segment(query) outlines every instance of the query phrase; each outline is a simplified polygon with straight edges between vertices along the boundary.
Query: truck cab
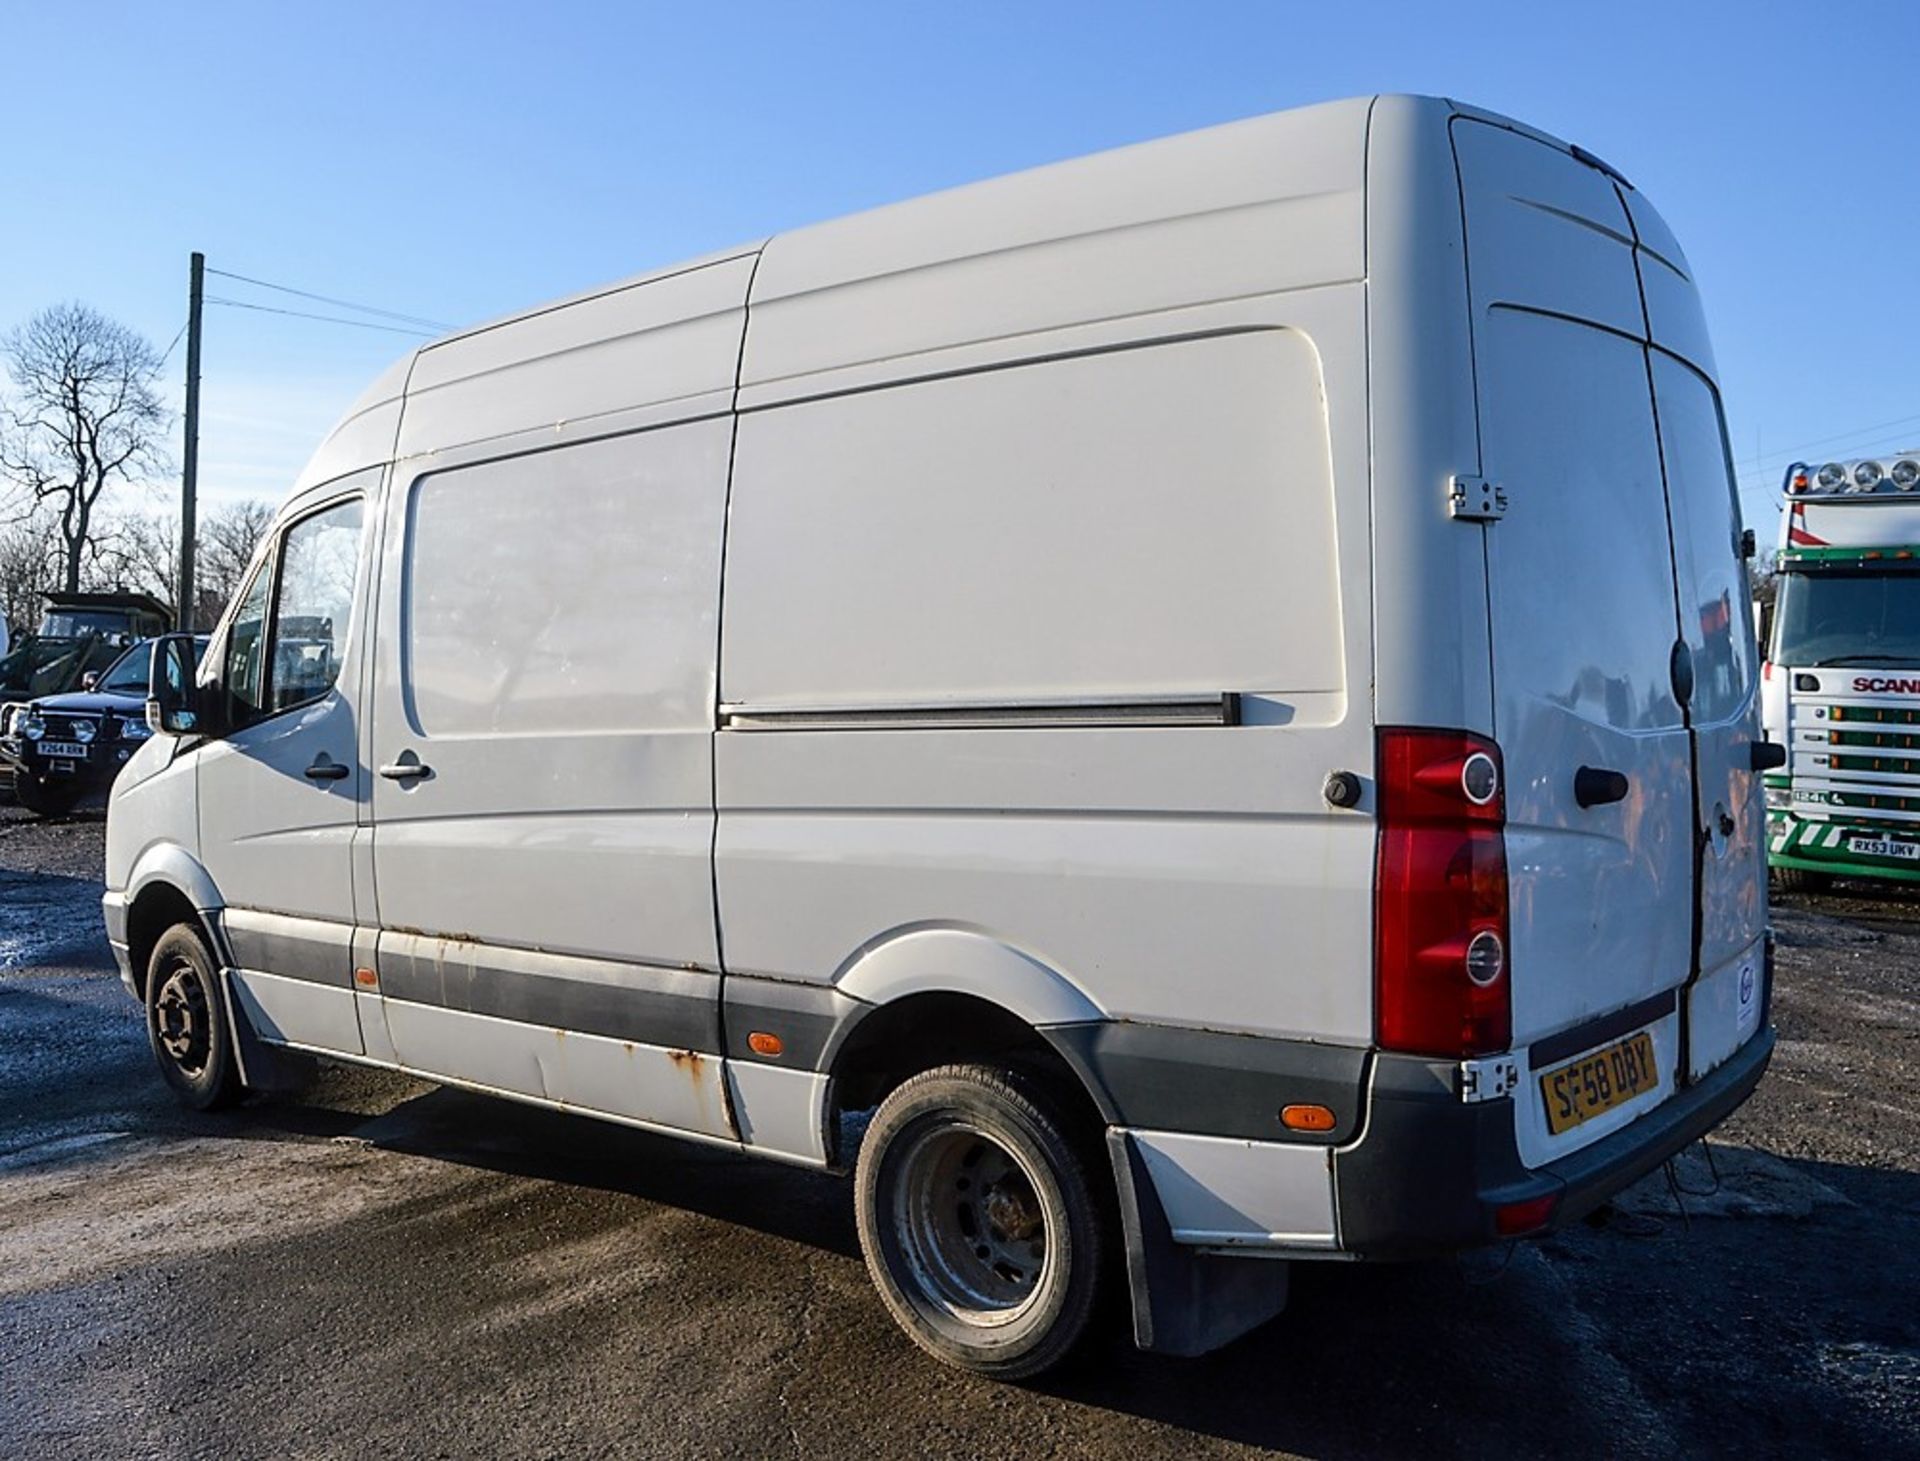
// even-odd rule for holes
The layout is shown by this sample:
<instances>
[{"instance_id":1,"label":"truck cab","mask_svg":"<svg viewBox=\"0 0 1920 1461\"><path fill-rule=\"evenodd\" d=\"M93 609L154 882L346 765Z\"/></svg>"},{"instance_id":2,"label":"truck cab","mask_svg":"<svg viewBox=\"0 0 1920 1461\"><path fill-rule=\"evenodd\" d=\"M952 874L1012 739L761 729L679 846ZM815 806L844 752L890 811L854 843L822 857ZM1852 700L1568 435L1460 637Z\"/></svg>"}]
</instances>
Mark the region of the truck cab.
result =
<instances>
[{"instance_id":1,"label":"truck cab","mask_svg":"<svg viewBox=\"0 0 1920 1461\"><path fill-rule=\"evenodd\" d=\"M1763 707L1767 738L1786 749L1787 762L1766 777L1769 861L1775 877L1790 890L1820 891L1838 875L1920 883L1920 449L1888 457L1792 466L1787 473L1778 567L1778 592L1764 681Z\"/></svg>"}]
</instances>

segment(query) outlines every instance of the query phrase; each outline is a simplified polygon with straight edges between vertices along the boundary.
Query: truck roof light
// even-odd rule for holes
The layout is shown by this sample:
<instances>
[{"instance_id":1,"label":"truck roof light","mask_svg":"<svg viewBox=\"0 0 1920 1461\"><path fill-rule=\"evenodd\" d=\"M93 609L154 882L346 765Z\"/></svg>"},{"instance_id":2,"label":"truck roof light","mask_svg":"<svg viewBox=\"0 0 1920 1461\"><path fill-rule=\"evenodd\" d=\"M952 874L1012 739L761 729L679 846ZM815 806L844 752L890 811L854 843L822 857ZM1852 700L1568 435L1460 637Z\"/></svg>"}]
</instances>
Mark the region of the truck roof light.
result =
<instances>
[{"instance_id":1,"label":"truck roof light","mask_svg":"<svg viewBox=\"0 0 1920 1461\"><path fill-rule=\"evenodd\" d=\"M1809 477L1807 471L1803 469L1793 473L1789 479L1789 493L1805 493L1809 487Z\"/></svg>"},{"instance_id":2,"label":"truck roof light","mask_svg":"<svg viewBox=\"0 0 1920 1461\"><path fill-rule=\"evenodd\" d=\"M1904 458L1895 462L1888 475L1894 486L1902 492L1914 491L1920 484L1920 461L1910 458Z\"/></svg>"},{"instance_id":3,"label":"truck roof light","mask_svg":"<svg viewBox=\"0 0 1920 1461\"><path fill-rule=\"evenodd\" d=\"M1886 475L1880 463L1871 460L1858 463L1853 470L1853 481L1857 491L1872 492Z\"/></svg>"},{"instance_id":4,"label":"truck roof light","mask_svg":"<svg viewBox=\"0 0 1920 1461\"><path fill-rule=\"evenodd\" d=\"M1816 476L1819 484L1823 489L1832 490L1843 486L1848 478L1845 467L1838 463L1830 462L1823 465Z\"/></svg>"}]
</instances>

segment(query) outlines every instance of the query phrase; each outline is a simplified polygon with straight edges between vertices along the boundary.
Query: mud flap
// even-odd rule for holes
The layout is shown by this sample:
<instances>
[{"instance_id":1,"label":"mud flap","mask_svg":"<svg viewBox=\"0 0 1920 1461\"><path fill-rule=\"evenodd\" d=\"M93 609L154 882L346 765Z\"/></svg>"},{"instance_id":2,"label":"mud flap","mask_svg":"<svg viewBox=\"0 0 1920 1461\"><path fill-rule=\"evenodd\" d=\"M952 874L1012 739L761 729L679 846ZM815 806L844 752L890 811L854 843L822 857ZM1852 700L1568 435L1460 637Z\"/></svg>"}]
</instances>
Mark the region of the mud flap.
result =
<instances>
[{"instance_id":1,"label":"mud flap","mask_svg":"<svg viewBox=\"0 0 1920 1461\"><path fill-rule=\"evenodd\" d=\"M1287 1302L1291 1264L1281 1259L1224 1257L1202 1253L1174 1241L1167 1217L1136 1144L1126 1132L1109 1128L1106 1141L1114 1171L1125 1240L1135 1343L1140 1350L1181 1357L1198 1356L1222 1347L1280 1313Z\"/></svg>"},{"instance_id":2,"label":"mud flap","mask_svg":"<svg viewBox=\"0 0 1920 1461\"><path fill-rule=\"evenodd\" d=\"M298 1092L310 1085L317 1074L318 1064L313 1056L269 1044L260 1039L247 1015L244 1002L233 995L232 969L222 966L219 982L242 1084L247 1092L266 1094L285 1094Z\"/></svg>"}]
</instances>

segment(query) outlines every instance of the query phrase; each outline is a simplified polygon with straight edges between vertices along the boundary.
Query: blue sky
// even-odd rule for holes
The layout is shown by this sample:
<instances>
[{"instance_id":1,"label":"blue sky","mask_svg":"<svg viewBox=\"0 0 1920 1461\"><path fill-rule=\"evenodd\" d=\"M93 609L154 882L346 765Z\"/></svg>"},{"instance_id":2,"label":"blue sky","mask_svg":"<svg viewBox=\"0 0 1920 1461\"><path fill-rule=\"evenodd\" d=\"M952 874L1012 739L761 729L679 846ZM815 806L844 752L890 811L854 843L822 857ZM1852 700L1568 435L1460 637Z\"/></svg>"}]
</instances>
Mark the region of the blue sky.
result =
<instances>
[{"instance_id":1,"label":"blue sky","mask_svg":"<svg viewBox=\"0 0 1920 1461\"><path fill-rule=\"evenodd\" d=\"M0 0L0 50L8 54L5 230L0 233L0 328L58 299L80 298L167 344L183 323L187 253L201 248L212 266L442 321L467 323L780 229L972 179L1268 110L1377 90L1444 93L1517 116L1607 157L1655 202L1684 242L1702 283L1751 520L1771 532L1770 501L1787 454L1920 445L1920 245L1920 105L1909 96L1920 4L1633 3L1263 4L595 4L64 4ZM202 481L209 497L278 496L333 417L409 338L216 307L208 327ZM225 296L325 311L216 279Z\"/></svg>"}]
</instances>

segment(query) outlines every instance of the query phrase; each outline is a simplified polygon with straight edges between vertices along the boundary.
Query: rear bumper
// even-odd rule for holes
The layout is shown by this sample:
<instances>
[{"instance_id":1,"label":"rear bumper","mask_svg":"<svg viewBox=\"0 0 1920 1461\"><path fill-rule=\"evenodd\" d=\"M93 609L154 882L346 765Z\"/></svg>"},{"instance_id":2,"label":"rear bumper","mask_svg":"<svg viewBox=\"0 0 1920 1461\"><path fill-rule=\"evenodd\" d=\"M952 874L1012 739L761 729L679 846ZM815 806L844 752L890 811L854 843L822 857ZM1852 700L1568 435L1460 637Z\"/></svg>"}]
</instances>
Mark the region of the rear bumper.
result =
<instances>
[{"instance_id":1,"label":"rear bumper","mask_svg":"<svg viewBox=\"0 0 1920 1461\"><path fill-rule=\"evenodd\" d=\"M1334 1153L1335 1202L1341 1249L1368 1258L1412 1258L1499 1241L1496 1213L1511 1204L1558 1197L1544 1232L1577 1220L1717 1126L1753 1092L1770 1060L1776 1039L1772 1027L1765 1027L1708 1076L1619 1131L1542 1168L1525 1168L1515 1147L1513 1102L1503 1099L1465 1105L1455 1092L1453 1065L1385 1054L1376 1058L1367 1126L1358 1142Z\"/></svg>"}]
</instances>

